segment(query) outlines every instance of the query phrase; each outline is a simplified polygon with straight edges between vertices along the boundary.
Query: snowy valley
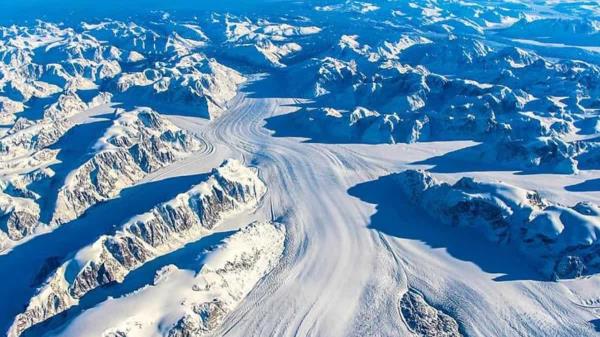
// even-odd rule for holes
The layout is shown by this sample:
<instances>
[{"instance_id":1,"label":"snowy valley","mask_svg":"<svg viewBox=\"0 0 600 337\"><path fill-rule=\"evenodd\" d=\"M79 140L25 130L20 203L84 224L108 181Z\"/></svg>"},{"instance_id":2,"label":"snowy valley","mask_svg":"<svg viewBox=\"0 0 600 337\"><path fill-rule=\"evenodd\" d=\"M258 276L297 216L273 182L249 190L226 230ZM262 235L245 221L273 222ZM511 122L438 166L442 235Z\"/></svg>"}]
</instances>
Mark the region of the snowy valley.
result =
<instances>
[{"instance_id":1,"label":"snowy valley","mask_svg":"<svg viewBox=\"0 0 600 337\"><path fill-rule=\"evenodd\" d=\"M600 333L600 3L594 1L356 1L352 0L220 2L162 1L40 3L30 0L0 6L0 19L0 299L0 330L9 337L44 337L345 336L594 336Z\"/></svg>"}]
</instances>

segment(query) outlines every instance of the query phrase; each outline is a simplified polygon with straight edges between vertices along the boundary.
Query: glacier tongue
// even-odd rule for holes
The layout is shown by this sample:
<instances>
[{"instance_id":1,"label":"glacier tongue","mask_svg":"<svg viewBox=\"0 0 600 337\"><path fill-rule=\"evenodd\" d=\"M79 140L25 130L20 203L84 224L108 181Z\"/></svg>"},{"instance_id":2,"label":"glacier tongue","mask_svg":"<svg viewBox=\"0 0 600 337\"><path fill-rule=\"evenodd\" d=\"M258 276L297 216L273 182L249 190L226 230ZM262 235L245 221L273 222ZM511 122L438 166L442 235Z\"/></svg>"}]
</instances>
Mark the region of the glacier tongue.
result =
<instances>
[{"instance_id":1,"label":"glacier tongue","mask_svg":"<svg viewBox=\"0 0 600 337\"><path fill-rule=\"evenodd\" d=\"M103 236L89 246L83 248L56 270L32 299L25 312L17 316L8 336L17 336L33 325L43 321L77 304L79 299L95 288L113 282L122 282L128 273L150 260L179 248L208 234L222 221L244 211L255 209L266 191L266 187L255 171L234 160L228 160L220 167L213 170L207 180L195 186L171 200L156 206L149 212L136 216L123 225L115 234Z\"/></svg>"}]
</instances>

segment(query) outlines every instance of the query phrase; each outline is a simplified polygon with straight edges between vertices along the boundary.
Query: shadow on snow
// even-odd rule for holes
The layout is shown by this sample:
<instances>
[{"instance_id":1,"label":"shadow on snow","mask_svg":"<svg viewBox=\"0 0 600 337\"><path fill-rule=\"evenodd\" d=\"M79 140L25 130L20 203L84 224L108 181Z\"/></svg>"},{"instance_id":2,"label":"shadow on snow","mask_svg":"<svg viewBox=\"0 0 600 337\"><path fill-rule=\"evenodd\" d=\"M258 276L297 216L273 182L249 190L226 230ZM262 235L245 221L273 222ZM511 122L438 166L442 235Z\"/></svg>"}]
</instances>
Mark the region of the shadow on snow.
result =
<instances>
[{"instance_id":1,"label":"shadow on snow","mask_svg":"<svg viewBox=\"0 0 600 337\"><path fill-rule=\"evenodd\" d=\"M78 305L70 308L66 311L28 329L21 336L26 337L39 336L50 330L63 328L67 326L68 322L79 316L83 311L92 308L110 298L118 298L131 293L153 283L157 271L163 267L169 265L174 265L180 269L190 270L195 273L199 272L203 265L202 257L207 252L207 248L212 247L231 235L236 231L229 231L210 234L200 239L172 252L149 261L127 275L122 283L118 283L114 282L95 289L86 294L80 301Z\"/></svg>"},{"instance_id":2,"label":"shadow on snow","mask_svg":"<svg viewBox=\"0 0 600 337\"><path fill-rule=\"evenodd\" d=\"M349 194L360 199L365 202L377 205L376 212L371 218L369 227L391 236L404 239L420 241L435 249L445 249L452 257L462 261L472 262L487 273L504 274L493 279L497 281L526 280L547 280L530 266L510 247L498 245L490 242L473 230L465 228L451 227L440 223L415 206L394 187L393 175L388 175L372 181L359 184L349 189Z\"/></svg>"},{"instance_id":3,"label":"shadow on snow","mask_svg":"<svg viewBox=\"0 0 600 337\"><path fill-rule=\"evenodd\" d=\"M100 120L89 123L76 125L67 131L56 143L48 148L52 150L59 150L57 157L59 163L49 166L56 174L50 179L34 183L30 187L30 189L42 196L40 203L41 214L40 215L40 222L47 223L50 221L55 208L58 194L60 189L64 184L67 177L70 173L81 166L93 156L91 148L105 132L107 128L111 126L114 114L106 114L93 117Z\"/></svg>"},{"instance_id":4,"label":"shadow on snow","mask_svg":"<svg viewBox=\"0 0 600 337\"><path fill-rule=\"evenodd\" d=\"M207 174L197 174L199 175L182 176L144 183L123 190L118 197L93 206L77 219L62 225L47 234L42 234L16 247L7 254L0 256L0 298L10 298L3 307L3 313L0 317L0 329L6 330L15 316L24 309L29 299L34 293L34 288L48 276L48 272L53 271L47 264L56 265L78 249L92 243L101 235L113 233L119 226L135 215L146 212L156 205L174 198L178 194L184 191L206 179ZM27 263L29 268L23 268L23 263Z\"/></svg>"},{"instance_id":5,"label":"shadow on snow","mask_svg":"<svg viewBox=\"0 0 600 337\"><path fill-rule=\"evenodd\" d=\"M583 182L577 184L571 185L565 187L565 190L572 192L593 192L600 191L600 178L596 178L598 179L590 179Z\"/></svg>"}]
</instances>

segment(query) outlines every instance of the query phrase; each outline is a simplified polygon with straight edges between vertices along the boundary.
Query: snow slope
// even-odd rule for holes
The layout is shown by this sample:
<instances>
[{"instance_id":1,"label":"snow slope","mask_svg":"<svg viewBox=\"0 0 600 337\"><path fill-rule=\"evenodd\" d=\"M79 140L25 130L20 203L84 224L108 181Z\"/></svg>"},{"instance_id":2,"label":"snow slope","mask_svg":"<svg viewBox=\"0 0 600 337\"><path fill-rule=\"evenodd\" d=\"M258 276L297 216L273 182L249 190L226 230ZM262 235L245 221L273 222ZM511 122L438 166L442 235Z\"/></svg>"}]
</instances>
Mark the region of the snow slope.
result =
<instances>
[{"instance_id":1,"label":"snow slope","mask_svg":"<svg viewBox=\"0 0 600 337\"><path fill-rule=\"evenodd\" d=\"M426 1L290 1L193 4L181 1L113 6L106 0L92 16L83 3L72 4L70 16L49 9L41 22L12 19L0 29L0 231L15 238L0 257L0 298L11 298L0 305L0 328L14 336L267 336L588 336L597 335L600 300L597 248L599 189L599 56L594 50L598 12L595 3Z\"/></svg>"},{"instance_id":2,"label":"snow slope","mask_svg":"<svg viewBox=\"0 0 600 337\"><path fill-rule=\"evenodd\" d=\"M283 252L285 231L280 225L264 222L256 222L244 227L204 254L199 254L199 271L181 269L174 265L168 265L158 271L152 284L124 297L105 302L96 310L90 311L76 319L68 329L57 334L63 336L78 336L82 333L111 336L160 336L164 335L175 336L204 335L219 329L227 314L234 310L260 280L275 267ZM146 309L132 316L126 313L133 308L137 308L141 306ZM106 316L107 312L119 312L124 314ZM90 330L90 322L103 322L95 325Z\"/></svg>"},{"instance_id":3,"label":"snow slope","mask_svg":"<svg viewBox=\"0 0 600 337\"><path fill-rule=\"evenodd\" d=\"M112 282L123 282L128 273L136 269L148 261L181 247L185 244L207 235L211 230L225 219L248 209L254 209L265 192L265 186L251 170L234 161L228 161L214 171L207 180L168 202L158 205L148 212L134 217L125 224L113 235L100 237L97 241L75 253L74 257L60 266L37 292L25 312L17 317L9 333L10 336L19 336L22 331L55 315L77 304L78 300L94 289Z\"/></svg>"}]
</instances>

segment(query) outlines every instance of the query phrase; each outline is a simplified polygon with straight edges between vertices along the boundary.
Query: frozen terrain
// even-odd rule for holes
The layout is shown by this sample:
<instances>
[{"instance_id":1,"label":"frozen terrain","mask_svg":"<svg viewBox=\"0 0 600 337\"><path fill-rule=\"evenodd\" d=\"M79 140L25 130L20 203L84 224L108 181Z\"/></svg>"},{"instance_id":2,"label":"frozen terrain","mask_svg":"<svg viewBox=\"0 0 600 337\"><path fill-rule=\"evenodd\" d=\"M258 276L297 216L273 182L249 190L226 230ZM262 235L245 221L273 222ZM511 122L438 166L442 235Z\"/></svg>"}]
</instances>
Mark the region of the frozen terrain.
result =
<instances>
[{"instance_id":1,"label":"frozen terrain","mask_svg":"<svg viewBox=\"0 0 600 337\"><path fill-rule=\"evenodd\" d=\"M121 3L84 1L46 2L0 3L0 299L0 330L8 336L192 337L201 336L592 336L600 334L600 6L594 1L310 1L210 1L200 4L182 0Z\"/></svg>"}]
</instances>

